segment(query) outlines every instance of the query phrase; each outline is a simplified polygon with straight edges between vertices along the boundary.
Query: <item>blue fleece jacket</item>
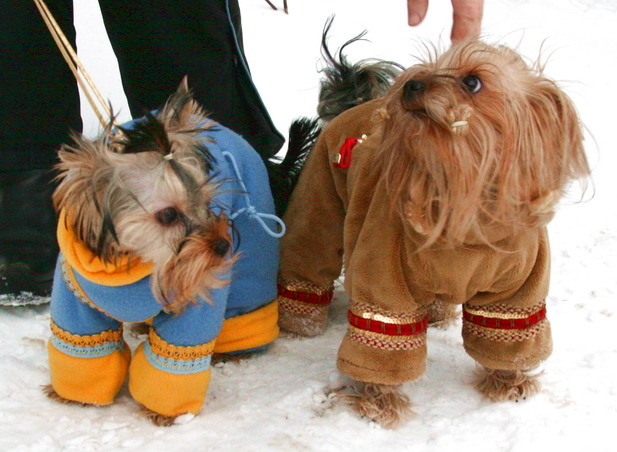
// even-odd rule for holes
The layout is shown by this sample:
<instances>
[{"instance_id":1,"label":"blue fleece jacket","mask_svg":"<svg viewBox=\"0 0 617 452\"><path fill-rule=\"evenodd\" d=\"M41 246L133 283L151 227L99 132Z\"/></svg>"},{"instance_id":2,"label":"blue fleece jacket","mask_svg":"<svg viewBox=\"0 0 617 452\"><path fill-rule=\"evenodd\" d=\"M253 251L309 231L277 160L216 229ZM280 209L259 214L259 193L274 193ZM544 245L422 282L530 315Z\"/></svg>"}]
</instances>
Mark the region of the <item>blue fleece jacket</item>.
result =
<instances>
[{"instance_id":1,"label":"blue fleece jacket","mask_svg":"<svg viewBox=\"0 0 617 452\"><path fill-rule=\"evenodd\" d=\"M150 320L158 336L169 344L180 346L195 346L215 340L221 329L224 320L244 315L270 303L277 297L276 280L278 265L278 239L265 230L278 231L280 225L273 219L274 207L265 167L260 157L243 138L219 124L204 133L209 140L207 147L214 159L215 181L220 182L220 188L213 202L234 220L234 249L240 256L228 277L232 281L227 287L211 290L213 304L208 304L201 300L199 304L189 306L180 314L167 313L150 293L150 276L125 286L108 287L91 282L69 267L61 254L57 265L52 296L51 313L53 322L64 331L76 335L95 335L107 330L116 330L122 322L132 322ZM84 357L83 350L70 344L62 344L59 338L51 338L54 345L66 353ZM202 363L202 370L210 363ZM81 288L72 287L76 282Z\"/></svg>"}]
</instances>

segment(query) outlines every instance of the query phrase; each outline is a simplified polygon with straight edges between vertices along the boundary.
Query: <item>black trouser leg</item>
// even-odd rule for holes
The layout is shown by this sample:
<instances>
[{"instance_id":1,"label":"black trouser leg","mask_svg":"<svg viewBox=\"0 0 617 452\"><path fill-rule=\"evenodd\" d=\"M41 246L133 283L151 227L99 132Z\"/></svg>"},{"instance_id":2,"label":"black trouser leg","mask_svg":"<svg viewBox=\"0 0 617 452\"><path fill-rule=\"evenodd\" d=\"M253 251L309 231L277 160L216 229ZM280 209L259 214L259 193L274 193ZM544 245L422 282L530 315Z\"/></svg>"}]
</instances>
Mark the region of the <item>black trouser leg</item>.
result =
<instances>
[{"instance_id":1,"label":"black trouser leg","mask_svg":"<svg viewBox=\"0 0 617 452\"><path fill-rule=\"evenodd\" d=\"M263 155L273 155L282 145L283 139L272 123L243 65L240 13L237 0L196 0L189 2L180 2L176 0L130 0L99 0L100 6L111 43L118 59L123 85L133 117L142 116L144 111L159 107L176 90L185 74L196 98L215 120L241 134ZM227 1L232 21L233 29L228 18ZM234 27L238 41L234 36Z\"/></svg>"},{"instance_id":2,"label":"black trouser leg","mask_svg":"<svg viewBox=\"0 0 617 452\"><path fill-rule=\"evenodd\" d=\"M56 160L56 152L60 145L68 140L70 129L81 131L78 93L74 78L32 1L16 0L4 0L0 17L0 77L2 84L0 91L0 294L17 294L23 291L45 294L49 291L57 250L55 231L56 218L51 201L52 186L50 168ZM71 42L75 43L72 2L68 0L47 0L48 6Z\"/></svg>"},{"instance_id":3,"label":"black trouser leg","mask_svg":"<svg viewBox=\"0 0 617 452\"><path fill-rule=\"evenodd\" d=\"M50 172L46 170L0 172L0 293L17 294L21 292L31 292L37 295L49 295L58 250L56 239L56 218L51 199L54 187L50 180Z\"/></svg>"},{"instance_id":4,"label":"black trouser leg","mask_svg":"<svg viewBox=\"0 0 617 452\"><path fill-rule=\"evenodd\" d=\"M39 169L49 169L56 160L56 152L60 145L68 140L69 130L81 131L81 121L79 107L79 97L75 80L43 21L32 0L3 0L0 18L0 78L2 85L0 92L0 172ZM75 46L75 31L73 27L73 9L71 0L47 0L47 4L71 42Z\"/></svg>"}]
</instances>

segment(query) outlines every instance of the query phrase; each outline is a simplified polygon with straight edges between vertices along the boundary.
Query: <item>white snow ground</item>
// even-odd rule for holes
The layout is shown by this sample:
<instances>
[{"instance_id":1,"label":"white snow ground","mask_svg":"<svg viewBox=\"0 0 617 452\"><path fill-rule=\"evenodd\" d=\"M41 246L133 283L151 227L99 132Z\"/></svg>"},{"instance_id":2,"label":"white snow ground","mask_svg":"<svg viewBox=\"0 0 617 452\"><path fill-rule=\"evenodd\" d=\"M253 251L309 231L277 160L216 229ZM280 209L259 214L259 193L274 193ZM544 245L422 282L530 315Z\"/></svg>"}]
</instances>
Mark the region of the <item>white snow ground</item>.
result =
<instances>
[{"instance_id":1,"label":"white snow ground","mask_svg":"<svg viewBox=\"0 0 617 452\"><path fill-rule=\"evenodd\" d=\"M335 303L332 324L324 336L312 339L279 339L266 354L242 362L216 366L205 408L193 421L169 428L158 428L136 415L136 406L124 390L112 407L86 408L56 404L44 397L39 387L49 381L45 343L49 336L47 307L0 308L0 451L114 450L177 451L363 451L367 450L416 451L614 451L617 414L617 236L615 124L615 74L617 70L617 5L614 0L487 0L484 24L486 39L517 46L527 56L535 60L543 46L543 55L550 55L546 73L559 81L575 101L589 132L587 147L594 170L595 197L582 204L566 203L552 225L553 277L548 306L554 334L554 354L545 364L542 393L522 403L490 403L470 387L475 365L462 349L459 323L447 330L430 330L428 371L422 379L403 388L413 401L417 416L393 432L361 419L325 394L345 381L335 370L336 349L345 330L345 300L341 293ZM366 27L370 41L350 48L350 58L379 57L411 64L422 42L447 42L450 24L450 2L433 0L426 23L415 30L406 26L404 0L375 1L363 0L290 0L290 15L271 10L263 0L241 0L246 47L254 78L277 126L284 132L293 117L314 113L318 81L320 32L328 15L337 14L331 39L335 47ZM116 64L104 34L95 0L75 1L80 53L101 90L128 119L128 110L122 95ZM83 107L87 134L94 135L99 127L87 105Z\"/></svg>"}]
</instances>

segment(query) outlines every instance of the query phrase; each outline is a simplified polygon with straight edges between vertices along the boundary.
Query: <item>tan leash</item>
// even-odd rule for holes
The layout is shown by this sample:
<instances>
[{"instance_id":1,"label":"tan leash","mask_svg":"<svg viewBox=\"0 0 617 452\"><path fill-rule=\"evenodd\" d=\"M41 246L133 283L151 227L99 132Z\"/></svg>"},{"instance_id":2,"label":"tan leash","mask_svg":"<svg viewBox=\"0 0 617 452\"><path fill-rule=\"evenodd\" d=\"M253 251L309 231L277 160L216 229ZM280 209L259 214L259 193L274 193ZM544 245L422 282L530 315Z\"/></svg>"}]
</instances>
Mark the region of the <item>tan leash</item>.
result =
<instances>
[{"instance_id":1,"label":"tan leash","mask_svg":"<svg viewBox=\"0 0 617 452\"><path fill-rule=\"evenodd\" d=\"M112 116L112 111L110 105L103 97L84 67L64 33L43 0L33 0L37 7L54 40L88 101L97 117L103 127L108 126L110 119L115 127L117 125ZM107 121L105 117L109 118Z\"/></svg>"}]
</instances>

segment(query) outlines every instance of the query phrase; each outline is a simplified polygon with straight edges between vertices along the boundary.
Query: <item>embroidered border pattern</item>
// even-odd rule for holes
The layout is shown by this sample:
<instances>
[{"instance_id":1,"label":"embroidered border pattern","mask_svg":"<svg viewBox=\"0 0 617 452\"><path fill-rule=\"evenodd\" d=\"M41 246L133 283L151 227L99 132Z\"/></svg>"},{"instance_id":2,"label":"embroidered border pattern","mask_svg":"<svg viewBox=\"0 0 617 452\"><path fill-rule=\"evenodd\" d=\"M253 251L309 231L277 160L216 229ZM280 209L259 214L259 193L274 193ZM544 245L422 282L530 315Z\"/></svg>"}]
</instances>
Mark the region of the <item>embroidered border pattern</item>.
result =
<instances>
[{"instance_id":1,"label":"embroidered border pattern","mask_svg":"<svg viewBox=\"0 0 617 452\"><path fill-rule=\"evenodd\" d=\"M144 346L144 352L147 359L153 367L163 371L178 374L190 374L200 372L210 368L211 359L211 355L204 356L200 358L189 360L182 360L169 358L159 355L153 351L150 343L146 342Z\"/></svg>"},{"instance_id":2,"label":"embroidered border pattern","mask_svg":"<svg viewBox=\"0 0 617 452\"><path fill-rule=\"evenodd\" d=\"M168 358L180 360L189 360L198 359L213 353L215 341L214 340L207 343L194 346L179 346L168 343L157 334L154 328L150 328L148 341L151 346L153 352L161 356Z\"/></svg>"},{"instance_id":3,"label":"embroidered border pattern","mask_svg":"<svg viewBox=\"0 0 617 452\"><path fill-rule=\"evenodd\" d=\"M68 355L80 358L93 358L105 356L110 354L117 350L123 350L125 346L122 336L122 325L116 330L109 330L93 335L78 335L70 333L60 328L52 320L51 325L52 334L51 341L54 347Z\"/></svg>"},{"instance_id":4,"label":"embroidered border pattern","mask_svg":"<svg viewBox=\"0 0 617 452\"><path fill-rule=\"evenodd\" d=\"M349 338L361 344L384 350L413 350L426 345L426 333L428 326L428 315L423 315L388 313L379 309L368 309L363 305L356 304L348 313L349 328L348 333Z\"/></svg>"},{"instance_id":5,"label":"embroidered border pattern","mask_svg":"<svg viewBox=\"0 0 617 452\"><path fill-rule=\"evenodd\" d=\"M332 284L327 287L321 287L307 282L293 281L286 281L278 286L278 299L280 309L298 315L308 317L313 317L318 316L327 310L333 299L333 286Z\"/></svg>"},{"instance_id":6,"label":"embroidered border pattern","mask_svg":"<svg viewBox=\"0 0 617 452\"><path fill-rule=\"evenodd\" d=\"M544 302L531 307L521 308L499 305L483 306L463 305L463 333L473 334L478 337L499 342L520 342L533 338L548 326L546 318L546 307Z\"/></svg>"},{"instance_id":7,"label":"embroidered border pattern","mask_svg":"<svg viewBox=\"0 0 617 452\"><path fill-rule=\"evenodd\" d=\"M164 371L179 374L189 374L207 370L210 366L211 357L214 349L215 340L206 343L194 346L178 346L168 343L158 336L155 330L151 327L148 340L144 346L144 351L148 360L154 367Z\"/></svg>"}]
</instances>

